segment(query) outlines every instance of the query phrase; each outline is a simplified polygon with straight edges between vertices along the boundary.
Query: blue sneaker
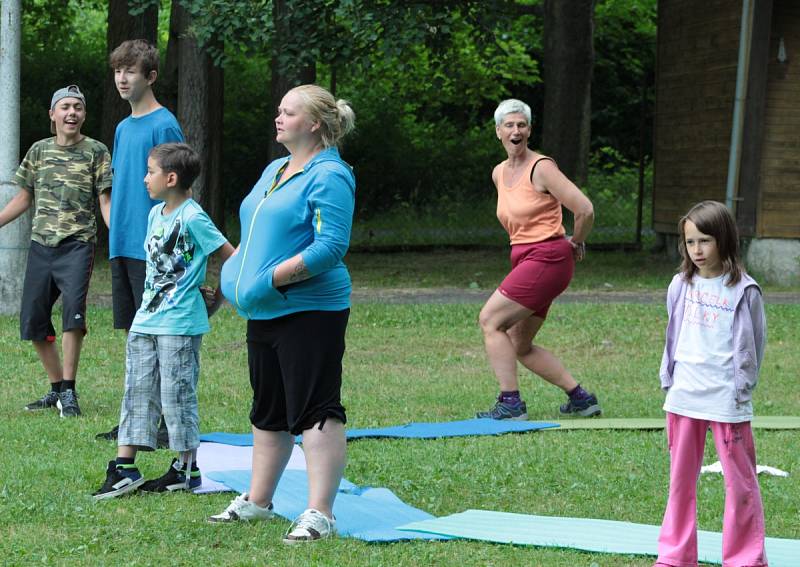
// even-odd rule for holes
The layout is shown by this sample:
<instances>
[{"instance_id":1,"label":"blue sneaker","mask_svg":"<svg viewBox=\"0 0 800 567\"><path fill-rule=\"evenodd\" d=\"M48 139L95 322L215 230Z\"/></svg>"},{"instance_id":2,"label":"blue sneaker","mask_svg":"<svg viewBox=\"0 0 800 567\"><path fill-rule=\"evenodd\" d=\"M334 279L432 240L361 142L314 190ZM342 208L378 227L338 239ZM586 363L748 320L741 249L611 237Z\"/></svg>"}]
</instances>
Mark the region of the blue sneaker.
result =
<instances>
[{"instance_id":1,"label":"blue sneaker","mask_svg":"<svg viewBox=\"0 0 800 567\"><path fill-rule=\"evenodd\" d=\"M518 403L511 403L502 401L502 397L498 397L495 406L490 410L475 413L477 418L488 418L498 420L504 420L521 421L529 419L525 402L520 400Z\"/></svg>"},{"instance_id":2,"label":"blue sneaker","mask_svg":"<svg viewBox=\"0 0 800 567\"><path fill-rule=\"evenodd\" d=\"M144 483L144 479L138 469L133 465L118 468L114 460L109 462L106 474L106 479L102 487L93 494L94 499L98 500L114 498L135 490Z\"/></svg>"},{"instance_id":3,"label":"blue sneaker","mask_svg":"<svg viewBox=\"0 0 800 567\"><path fill-rule=\"evenodd\" d=\"M141 485L140 490L146 492L153 492L157 493L187 490L188 491L193 491L201 486L202 482L201 474L199 470L190 471L187 479L185 468L181 468L177 459L173 459L172 463L166 473L157 479L150 480Z\"/></svg>"},{"instance_id":4,"label":"blue sneaker","mask_svg":"<svg viewBox=\"0 0 800 567\"><path fill-rule=\"evenodd\" d=\"M569 399L567 403L561 405L559 409L561 414L576 414L582 417L592 417L601 415L602 411L597 398L594 394L589 394L589 396L581 400L575 400Z\"/></svg>"}]
</instances>

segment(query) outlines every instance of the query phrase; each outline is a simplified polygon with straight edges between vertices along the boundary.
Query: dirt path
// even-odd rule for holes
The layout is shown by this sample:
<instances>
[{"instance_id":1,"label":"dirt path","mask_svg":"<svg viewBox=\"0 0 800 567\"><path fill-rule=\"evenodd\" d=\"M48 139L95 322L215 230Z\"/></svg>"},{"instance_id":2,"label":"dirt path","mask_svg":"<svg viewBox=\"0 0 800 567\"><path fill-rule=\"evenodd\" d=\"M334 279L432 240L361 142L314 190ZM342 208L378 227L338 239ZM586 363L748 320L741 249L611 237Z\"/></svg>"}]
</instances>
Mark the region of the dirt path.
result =
<instances>
[{"instance_id":1,"label":"dirt path","mask_svg":"<svg viewBox=\"0 0 800 567\"><path fill-rule=\"evenodd\" d=\"M489 290L476 290L456 288L354 288L352 298L354 303L361 303L428 304L484 303L493 292ZM606 303L663 304L665 300L665 291L567 291L555 301L563 303ZM764 301L769 304L800 304L800 293L792 292L767 292Z\"/></svg>"},{"instance_id":2,"label":"dirt path","mask_svg":"<svg viewBox=\"0 0 800 567\"><path fill-rule=\"evenodd\" d=\"M353 288L352 303L419 304L483 304L493 291L482 289L478 290L458 288ZM555 301L559 303L607 303L662 304L665 300L664 292L644 291L567 291ZM764 301L769 304L800 304L800 292L766 292ZM96 306L111 307L111 294L95 294L89 297L89 303Z\"/></svg>"}]
</instances>

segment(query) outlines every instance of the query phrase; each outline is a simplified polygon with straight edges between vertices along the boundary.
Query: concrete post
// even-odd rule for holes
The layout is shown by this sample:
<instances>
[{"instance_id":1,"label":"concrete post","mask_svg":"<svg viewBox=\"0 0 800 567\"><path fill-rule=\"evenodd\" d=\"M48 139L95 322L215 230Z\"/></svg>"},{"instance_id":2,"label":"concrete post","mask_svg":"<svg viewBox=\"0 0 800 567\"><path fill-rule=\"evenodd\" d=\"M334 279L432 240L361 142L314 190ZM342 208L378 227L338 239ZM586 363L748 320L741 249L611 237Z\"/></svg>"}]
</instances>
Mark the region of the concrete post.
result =
<instances>
[{"instance_id":1,"label":"concrete post","mask_svg":"<svg viewBox=\"0 0 800 567\"><path fill-rule=\"evenodd\" d=\"M750 241L746 255L746 265L748 272L752 273L761 284L769 283L784 286L795 286L800 285L800 240L794 239L779 239L759 238Z\"/></svg>"},{"instance_id":2,"label":"concrete post","mask_svg":"<svg viewBox=\"0 0 800 567\"><path fill-rule=\"evenodd\" d=\"M0 208L4 207L19 190L12 180L19 162L20 108L21 0L2 0L0 19L0 141ZM0 314L17 314L19 310L28 249L30 245L31 212L29 211L0 230Z\"/></svg>"}]
</instances>

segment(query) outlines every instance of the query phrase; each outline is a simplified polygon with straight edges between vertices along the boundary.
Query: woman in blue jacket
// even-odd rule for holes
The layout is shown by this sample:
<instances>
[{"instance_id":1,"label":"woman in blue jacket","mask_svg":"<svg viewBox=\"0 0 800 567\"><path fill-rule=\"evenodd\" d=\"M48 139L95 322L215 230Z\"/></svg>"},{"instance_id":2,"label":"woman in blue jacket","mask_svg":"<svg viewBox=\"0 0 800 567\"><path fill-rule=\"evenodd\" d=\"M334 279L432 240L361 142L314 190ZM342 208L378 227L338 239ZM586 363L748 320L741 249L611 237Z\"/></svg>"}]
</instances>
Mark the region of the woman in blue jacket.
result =
<instances>
[{"instance_id":1,"label":"woman in blue jacket","mask_svg":"<svg viewBox=\"0 0 800 567\"><path fill-rule=\"evenodd\" d=\"M277 483L292 453L295 435L302 434L309 481L309 505L292 525L283 540L287 543L311 541L335 535L335 520L331 509L346 461L345 410L340 401L342 361L350 303L351 281L343 259L349 244L354 206L355 179L351 167L340 158L336 145L354 127L354 114L347 101L337 100L326 90L313 84L292 88L282 99L275 122L278 140L291 154L270 163L240 208L241 245L222 268L221 284L224 295L247 321L248 360L253 397L250 419L254 436L252 478L249 492L236 497L224 512L211 517L210 521L263 520L272 517L272 499Z\"/></svg>"}]
</instances>

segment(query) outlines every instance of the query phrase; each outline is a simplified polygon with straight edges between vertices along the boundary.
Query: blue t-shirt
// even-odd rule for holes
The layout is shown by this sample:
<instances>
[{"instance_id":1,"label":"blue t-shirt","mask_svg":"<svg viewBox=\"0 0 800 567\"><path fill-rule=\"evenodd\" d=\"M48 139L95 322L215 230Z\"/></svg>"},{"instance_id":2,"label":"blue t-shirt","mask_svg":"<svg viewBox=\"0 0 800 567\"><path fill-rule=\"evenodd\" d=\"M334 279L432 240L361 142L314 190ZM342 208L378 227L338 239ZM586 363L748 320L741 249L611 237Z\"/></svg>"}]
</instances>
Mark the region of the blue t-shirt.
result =
<instances>
[{"instance_id":1,"label":"blue t-shirt","mask_svg":"<svg viewBox=\"0 0 800 567\"><path fill-rule=\"evenodd\" d=\"M148 213L158 202L149 198L143 181L147 171L147 158L151 149L157 145L170 142L184 142L184 137L175 116L168 110L162 107L145 115L136 117L130 116L120 122L116 129L112 157L113 182L111 197L111 210L109 236L109 258L123 257L145 260L142 245L146 235Z\"/></svg>"},{"instance_id":2,"label":"blue t-shirt","mask_svg":"<svg viewBox=\"0 0 800 567\"><path fill-rule=\"evenodd\" d=\"M134 318L131 331L156 335L200 335L209 331L207 310L200 288L206 276L207 258L227 242L208 216L194 200L189 199L168 215L162 215L164 204L160 203L151 209L147 225L147 238L144 248L146 252L146 276L141 306Z\"/></svg>"}]
</instances>

